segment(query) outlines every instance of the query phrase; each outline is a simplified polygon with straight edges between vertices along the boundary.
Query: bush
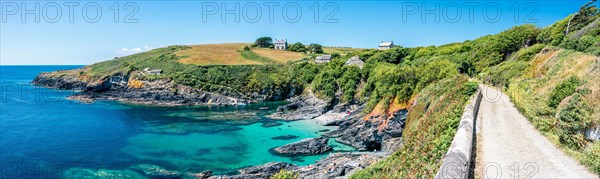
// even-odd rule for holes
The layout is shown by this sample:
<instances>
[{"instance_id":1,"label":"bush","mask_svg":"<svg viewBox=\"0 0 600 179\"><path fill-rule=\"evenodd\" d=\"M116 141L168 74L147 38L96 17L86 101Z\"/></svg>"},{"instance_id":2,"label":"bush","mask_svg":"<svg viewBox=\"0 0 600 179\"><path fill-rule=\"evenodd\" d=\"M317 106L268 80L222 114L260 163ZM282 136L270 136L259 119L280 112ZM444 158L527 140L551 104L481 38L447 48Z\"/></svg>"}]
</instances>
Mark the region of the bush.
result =
<instances>
[{"instance_id":1,"label":"bush","mask_svg":"<svg viewBox=\"0 0 600 179\"><path fill-rule=\"evenodd\" d=\"M560 110L559 116L558 131L560 142L573 149L579 150L583 148L588 143L585 139L583 134L579 133L580 131L585 130L589 127L592 120L590 116L592 116L591 108L583 99L583 95L588 94L590 90L581 90L580 92L576 92L565 107Z\"/></svg>"},{"instance_id":2,"label":"bush","mask_svg":"<svg viewBox=\"0 0 600 179\"><path fill-rule=\"evenodd\" d=\"M456 75L458 74L458 70L456 64L453 63L448 60L434 60L427 63L423 66L419 68L420 85L418 86L425 86L432 82Z\"/></svg>"},{"instance_id":3,"label":"bush","mask_svg":"<svg viewBox=\"0 0 600 179\"><path fill-rule=\"evenodd\" d=\"M566 97L569 96L574 93L577 87L582 83L577 77L573 76L565 80L558 85L553 90L550 94L550 99L549 97L548 105L551 107L556 108L561 101Z\"/></svg>"},{"instance_id":4,"label":"bush","mask_svg":"<svg viewBox=\"0 0 600 179\"><path fill-rule=\"evenodd\" d=\"M589 148L585 150L583 155L586 156L583 158L583 162L586 166L590 166L592 171L593 171L597 174L599 174L600 172L600 141L596 141L595 143L591 144Z\"/></svg>"},{"instance_id":5,"label":"bush","mask_svg":"<svg viewBox=\"0 0 600 179\"><path fill-rule=\"evenodd\" d=\"M256 38L255 44L254 42L253 46L265 48L269 47L273 45L273 41L271 37L261 37L257 39Z\"/></svg>"},{"instance_id":6,"label":"bush","mask_svg":"<svg viewBox=\"0 0 600 179\"><path fill-rule=\"evenodd\" d=\"M298 174L291 171L285 170L283 169L269 178L274 179L294 179L299 178Z\"/></svg>"},{"instance_id":7,"label":"bush","mask_svg":"<svg viewBox=\"0 0 600 179\"><path fill-rule=\"evenodd\" d=\"M490 83L496 86L509 87L510 82L513 78L521 76L528 67L528 62L522 61L510 60L512 61L506 61L496 66L490 68L486 68L481 74L482 80L488 83Z\"/></svg>"},{"instance_id":8,"label":"bush","mask_svg":"<svg viewBox=\"0 0 600 179\"><path fill-rule=\"evenodd\" d=\"M307 50L305 46L301 43L299 42L297 42L289 46L288 50L290 51L299 52L305 52Z\"/></svg>"},{"instance_id":9,"label":"bush","mask_svg":"<svg viewBox=\"0 0 600 179\"><path fill-rule=\"evenodd\" d=\"M321 45L319 44L315 44L313 43L306 47L307 48L306 51L312 53L323 53L323 50Z\"/></svg>"},{"instance_id":10,"label":"bush","mask_svg":"<svg viewBox=\"0 0 600 179\"><path fill-rule=\"evenodd\" d=\"M389 101L397 99L401 102L408 101L412 96L415 91L416 86L419 81L415 67L395 65L383 63L375 67L367 82L365 89L365 94L370 92L369 100L366 109L368 111L374 109L375 105L382 100ZM389 106L383 106L385 110Z\"/></svg>"},{"instance_id":11,"label":"bush","mask_svg":"<svg viewBox=\"0 0 600 179\"><path fill-rule=\"evenodd\" d=\"M525 61L529 61L545 47L545 45L543 44L535 44L535 45L519 50L515 55L514 59L516 60Z\"/></svg>"}]
</instances>

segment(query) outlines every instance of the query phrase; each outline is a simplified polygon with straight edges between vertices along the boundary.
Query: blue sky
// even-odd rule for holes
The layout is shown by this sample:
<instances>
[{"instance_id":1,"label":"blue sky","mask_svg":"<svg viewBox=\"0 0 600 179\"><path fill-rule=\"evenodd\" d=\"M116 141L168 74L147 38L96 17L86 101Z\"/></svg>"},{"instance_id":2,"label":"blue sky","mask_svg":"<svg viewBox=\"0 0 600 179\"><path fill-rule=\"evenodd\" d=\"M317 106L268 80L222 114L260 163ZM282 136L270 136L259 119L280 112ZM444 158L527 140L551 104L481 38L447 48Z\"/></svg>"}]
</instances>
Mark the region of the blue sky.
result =
<instances>
[{"instance_id":1,"label":"blue sky","mask_svg":"<svg viewBox=\"0 0 600 179\"><path fill-rule=\"evenodd\" d=\"M373 48L382 40L392 40L398 45L407 47L439 45L473 39L484 35L497 33L516 25L529 23L544 27L577 11L586 0L514 1L503 0L495 1L307 1L164 1L159 0L141 1L103 1L0 1L1 22L0 27L0 65L28 64L74 64L85 65L151 49L170 45L245 42L253 42L257 37L266 36L277 38L287 38L289 42L318 43L327 46L335 46ZM235 14L239 14L239 23L235 19ZM39 15L39 23L34 19ZM221 20L223 14L226 22ZM37 2L40 8L35 8Z\"/></svg>"}]
</instances>

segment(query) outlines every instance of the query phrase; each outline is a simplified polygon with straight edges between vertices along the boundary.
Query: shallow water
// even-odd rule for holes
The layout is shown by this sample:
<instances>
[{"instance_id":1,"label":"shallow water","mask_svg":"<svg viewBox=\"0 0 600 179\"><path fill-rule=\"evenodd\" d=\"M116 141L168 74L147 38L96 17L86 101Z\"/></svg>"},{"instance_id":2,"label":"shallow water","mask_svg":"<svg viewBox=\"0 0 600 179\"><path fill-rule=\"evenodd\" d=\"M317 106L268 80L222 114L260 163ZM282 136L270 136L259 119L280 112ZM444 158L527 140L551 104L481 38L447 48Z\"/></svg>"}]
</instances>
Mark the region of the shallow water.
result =
<instances>
[{"instance_id":1,"label":"shallow water","mask_svg":"<svg viewBox=\"0 0 600 179\"><path fill-rule=\"evenodd\" d=\"M308 165L328 154L291 158L272 155L268 150L274 147L320 135L319 130L335 128L321 126L310 120L289 122L275 121L266 118L281 102L264 103L241 106L155 107L128 105L105 101L85 104L65 99L75 91L56 90L32 86L29 82L40 72L75 68L79 66L0 66L0 80L2 85L0 109L0 178L51 178L62 177L73 178L101 173L109 174L126 173L130 176L143 176L142 174L130 171L130 166L140 164L153 164L172 170L187 172L199 172L212 169L217 174L230 173L242 167L276 161L281 161L304 165ZM347 151L353 148L334 142L332 138L329 143L338 151ZM287 140L286 135L294 135L299 137ZM259 107L269 107L271 110L260 110Z\"/></svg>"}]
</instances>

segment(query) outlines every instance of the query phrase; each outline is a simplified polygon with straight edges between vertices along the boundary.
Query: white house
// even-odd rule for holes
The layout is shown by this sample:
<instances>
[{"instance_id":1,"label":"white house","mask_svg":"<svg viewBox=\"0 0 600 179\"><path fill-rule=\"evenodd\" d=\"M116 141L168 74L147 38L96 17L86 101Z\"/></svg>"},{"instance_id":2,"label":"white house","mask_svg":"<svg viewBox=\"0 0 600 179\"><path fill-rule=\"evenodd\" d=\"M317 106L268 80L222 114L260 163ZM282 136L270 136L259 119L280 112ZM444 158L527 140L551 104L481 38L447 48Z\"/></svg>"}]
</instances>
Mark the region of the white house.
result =
<instances>
[{"instance_id":1,"label":"white house","mask_svg":"<svg viewBox=\"0 0 600 179\"><path fill-rule=\"evenodd\" d=\"M381 41L380 45L379 43L379 48L377 49L382 50L386 50L391 48L395 46L393 42L394 41L384 42L386 41Z\"/></svg>"},{"instance_id":2,"label":"white house","mask_svg":"<svg viewBox=\"0 0 600 179\"><path fill-rule=\"evenodd\" d=\"M345 64L346 65L355 65L362 69L363 65L364 67L364 62L360 59L358 55L356 55L346 61Z\"/></svg>"},{"instance_id":3,"label":"white house","mask_svg":"<svg viewBox=\"0 0 600 179\"><path fill-rule=\"evenodd\" d=\"M159 75L163 72L162 71L161 69L153 69L145 68L144 71L146 74L153 75Z\"/></svg>"},{"instance_id":4,"label":"white house","mask_svg":"<svg viewBox=\"0 0 600 179\"><path fill-rule=\"evenodd\" d=\"M274 49L279 50L286 50L288 47L287 39L283 39L279 40L275 39L274 45Z\"/></svg>"},{"instance_id":5,"label":"white house","mask_svg":"<svg viewBox=\"0 0 600 179\"><path fill-rule=\"evenodd\" d=\"M316 56L315 61L317 63L328 63L331 59L331 55L322 55L317 57Z\"/></svg>"}]
</instances>

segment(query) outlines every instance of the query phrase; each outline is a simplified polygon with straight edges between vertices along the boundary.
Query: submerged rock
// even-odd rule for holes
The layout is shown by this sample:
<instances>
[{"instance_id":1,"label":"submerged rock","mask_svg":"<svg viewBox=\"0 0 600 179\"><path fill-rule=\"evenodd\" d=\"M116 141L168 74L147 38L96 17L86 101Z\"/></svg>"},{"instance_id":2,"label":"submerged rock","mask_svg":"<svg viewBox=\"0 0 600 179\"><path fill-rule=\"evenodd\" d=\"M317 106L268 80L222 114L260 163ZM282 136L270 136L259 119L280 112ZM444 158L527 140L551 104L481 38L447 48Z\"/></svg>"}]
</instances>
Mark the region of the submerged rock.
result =
<instances>
[{"instance_id":1,"label":"submerged rock","mask_svg":"<svg viewBox=\"0 0 600 179\"><path fill-rule=\"evenodd\" d=\"M65 170L62 174L62 178L85 178L104 179L102 178L111 179L117 178L122 179L133 179L146 178L143 176L133 171L129 170L114 170L100 169L98 170L82 168L72 168Z\"/></svg>"},{"instance_id":2,"label":"submerged rock","mask_svg":"<svg viewBox=\"0 0 600 179\"><path fill-rule=\"evenodd\" d=\"M329 137L320 137L317 138L304 139L300 141L271 149L274 152L281 155L291 156L300 155L310 155L324 153L333 149L327 144Z\"/></svg>"},{"instance_id":3,"label":"submerged rock","mask_svg":"<svg viewBox=\"0 0 600 179\"><path fill-rule=\"evenodd\" d=\"M260 126L262 127L266 127L264 128L279 126L283 125L284 124L277 122L273 121L270 121L266 122L262 122L264 123Z\"/></svg>"},{"instance_id":4,"label":"submerged rock","mask_svg":"<svg viewBox=\"0 0 600 179\"><path fill-rule=\"evenodd\" d=\"M274 140L289 140L298 138L300 136L292 135L283 135L281 136L277 136L270 139Z\"/></svg>"},{"instance_id":5,"label":"submerged rock","mask_svg":"<svg viewBox=\"0 0 600 179\"><path fill-rule=\"evenodd\" d=\"M132 169L143 173L148 176L158 177L162 177L173 178L180 177L182 176L181 172L168 170L156 165L148 164L139 164L129 167Z\"/></svg>"},{"instance_id":6,"label":"submerged rock","mask_svg":"<svg viewBox=\"0 0 600 179\"><path fill-rule=\"evenodd\" d=\"M213 172L209 170L210 171L206 171L199 173L194 173L186 174L190 177L192 177L198 179L204 179L208 178L212 176Z\"/></svg>"}]
</instances>

